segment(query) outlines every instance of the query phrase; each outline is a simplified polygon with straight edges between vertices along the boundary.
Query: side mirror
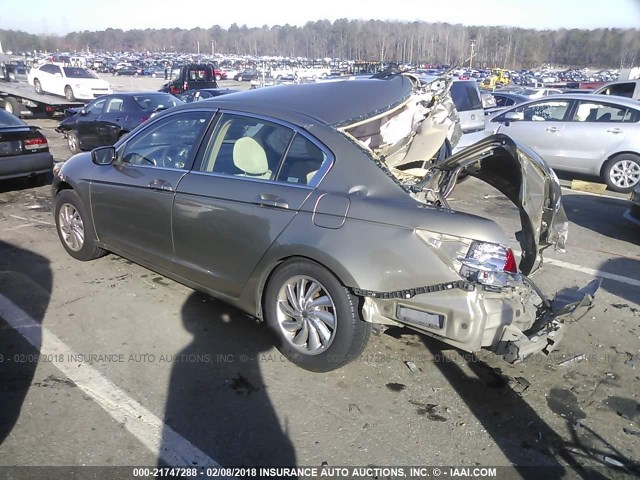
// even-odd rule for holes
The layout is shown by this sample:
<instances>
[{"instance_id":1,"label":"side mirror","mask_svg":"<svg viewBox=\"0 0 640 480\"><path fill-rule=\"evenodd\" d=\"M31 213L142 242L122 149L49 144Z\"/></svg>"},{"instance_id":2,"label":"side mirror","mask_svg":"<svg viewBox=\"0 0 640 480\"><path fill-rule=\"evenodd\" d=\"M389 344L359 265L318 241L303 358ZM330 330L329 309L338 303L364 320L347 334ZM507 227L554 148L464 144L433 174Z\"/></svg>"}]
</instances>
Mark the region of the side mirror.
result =
<instances>
[{"instance_id":1,"label":"side mirror","mask_svg":"<svg viewBox=\"0 0 640 480\"><path fill-rule=\"evenodd\" d=\"M82 116L84 116L88 114L88 111L87 110L83 108L83 110L82 108L79 112L79 114Z\"/></svg>"},{"instance_id":2,"label":"side mirror","mask_svg":"<svg viewBox=\"0 0 640 480\"><path fill-rule=\"evenodd\" d=\"M107 146L103 147L99 147L91 151L91 157L94 164L99 165L109 165L113 163L116 159L116 151L115 147L111 146Z\"/></svg>"},{"instance_id":3,"label":"side mirror","mask_svg":"<svg viewBox=\"0 0 640 480\"><path fill-rule=\"evenodd\" d=\"M505 126L509 126L511 121L518 121L523 119L521 114L511 111L512 112L508 112L504 115L503 120Z\"/></svg>"}]
</instances>

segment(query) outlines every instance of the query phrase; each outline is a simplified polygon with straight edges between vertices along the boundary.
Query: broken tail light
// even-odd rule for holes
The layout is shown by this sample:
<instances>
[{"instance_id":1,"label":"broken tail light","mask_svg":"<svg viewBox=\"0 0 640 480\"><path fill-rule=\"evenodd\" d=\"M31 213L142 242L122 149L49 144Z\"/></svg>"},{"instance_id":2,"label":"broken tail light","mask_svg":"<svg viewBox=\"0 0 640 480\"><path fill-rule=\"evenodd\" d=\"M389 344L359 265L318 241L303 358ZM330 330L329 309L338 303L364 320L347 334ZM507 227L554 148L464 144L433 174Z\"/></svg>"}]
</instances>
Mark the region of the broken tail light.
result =
<instances>
[{"instance_id":1,"label":"broken tail light","mask_svg":"<svg viewBox=\"0 0 640 480\"><path fill-rule=\"evenodd\" d=\"M470 247L465 257L458 260L462 263L460 274L468 280L480 283L484 285L500 287L508 286L518 273L518 270L514 254L511 248L498 244L483 242L474 242Z\"/></svg>"}]
</instances>

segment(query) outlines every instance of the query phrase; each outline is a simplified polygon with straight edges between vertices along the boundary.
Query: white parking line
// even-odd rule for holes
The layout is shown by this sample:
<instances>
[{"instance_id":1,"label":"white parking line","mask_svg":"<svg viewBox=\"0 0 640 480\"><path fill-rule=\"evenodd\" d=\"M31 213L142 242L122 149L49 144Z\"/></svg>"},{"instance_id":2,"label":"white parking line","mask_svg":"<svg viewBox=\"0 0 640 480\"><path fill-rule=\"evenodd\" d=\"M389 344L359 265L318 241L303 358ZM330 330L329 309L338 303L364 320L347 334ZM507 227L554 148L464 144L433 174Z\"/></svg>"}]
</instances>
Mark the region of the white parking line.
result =
<instances>
[{"instance_id":1,"label":"white parking line","mask_svg":"<svg viewBox=\"0 0 640 480\"><path fill-rule=\"evenodd\" d=\"M26 221L32 223L38 223L47 225L51 226L55 226L55 224L53 223L37 219L32 219L16 215L10 214L9 217L20 220Z\"/></svg>"},{"instance_id":2,"label":"white parking line","mask_svg":"<svg viewBox=\"0 0 640 480\"><path fill-rule=\"evenodd\" d=\"M164 463L170 466L207 467L215 467L219 464L172 429L145 407L133 399L94 368L87 364L82 364L79 369L77 363L54 360L52 363L80 388L85 393L91 397L115 420L123 426ZM0 293L0 316L42 354L48 358L65 360L75 355L73 351L53 333L30 316L6 297Z\"/></svg>"},{"instance_id":3,"label":"white parking line","mask_svg":"<svg viewBox=\"0 0 640 480\"><path fill-rule=\"evenodd\" d=\"M612 280L634 286L640 287L640 280L606 272L599 270L581 266L558 260L549 258L545 258L543 263L568 269L589 275L606 279Z\"/></svg>"}]
</instances>

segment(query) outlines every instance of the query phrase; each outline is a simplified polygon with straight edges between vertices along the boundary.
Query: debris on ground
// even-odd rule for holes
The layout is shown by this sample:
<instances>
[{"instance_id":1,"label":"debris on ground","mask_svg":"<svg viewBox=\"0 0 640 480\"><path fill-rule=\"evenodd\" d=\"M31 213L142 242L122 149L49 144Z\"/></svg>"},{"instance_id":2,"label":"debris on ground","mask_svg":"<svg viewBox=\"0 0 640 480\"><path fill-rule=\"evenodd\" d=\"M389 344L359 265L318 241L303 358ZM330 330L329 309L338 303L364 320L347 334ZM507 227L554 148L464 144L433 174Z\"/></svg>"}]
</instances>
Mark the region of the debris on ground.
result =
<instances>
[{"instance_id":1,"label":"debris on ground","mask_svg":"<svg viewBox=\"0 0 640 480\"><path fill-rule=\"evenodd\" d=\"M575 356L561 362L556 365L561 366L568 366L576 364L586 359L588 355L584 354L580 354Z\"/></svg>"},{"instance_id":2,"label":"debris on ground","mask_svg":"<svg viewBox=\"0 0 640 480\"><path fill-rule=\"evenodd\" d=\"M625 427L623 429L624 434L625 433L635 436L640 436L640 431L636 430L632 430Z\"/></svg>"},{"instance_id":3,"label":"debris on ground","mask_svg":"<svg viewBox=\"0 0 640 480\"><path fill-rule=\"evenodd\" d=\"M405 365L409 368L410 371L415 374L416 373L419 371L418 367L413 362L409 361L404 361Z\"/></svg>"}]
</instances>

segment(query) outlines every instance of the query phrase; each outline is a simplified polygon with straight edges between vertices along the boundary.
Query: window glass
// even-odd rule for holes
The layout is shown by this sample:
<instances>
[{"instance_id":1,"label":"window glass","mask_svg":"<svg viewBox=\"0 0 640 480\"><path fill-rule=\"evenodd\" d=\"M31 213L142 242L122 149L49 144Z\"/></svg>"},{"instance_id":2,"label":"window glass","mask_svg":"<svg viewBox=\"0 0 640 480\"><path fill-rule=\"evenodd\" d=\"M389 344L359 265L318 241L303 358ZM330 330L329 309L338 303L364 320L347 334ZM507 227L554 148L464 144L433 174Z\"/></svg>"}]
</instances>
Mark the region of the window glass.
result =
<instances>
[{"instance_id":1,"label":"window glass","mask_svg":"<svg viewBox=\"0 0 640 480\"><path fill-rule=\"evenodd\" d=\"M101 113L106 100L107 99L101 99L91 104L85 108L87 112L95 114L97 114Z\"/></svg>"},{"instance_id":2,"label":"window glass","mask_svg":"<svg viewBox=\"0 0 640 480\"><path fill-rule=\"evenodd\" d=\"M538 103L520 107L513 110L519 116L521 120L530 121L559 121L563 120L568 108L569 102L567 101L546 101Z\"/></svg>"},{"instance_id":3,"label":"window glass","mask_svg":"<svg viewBox=\"0 0 640 480\"><path fill-rule=\"evenodd\" d=\"M232 114L224 114L220 119L205 153L200 167L200 171L264 179L272 179L275 174L293 135L293 131L286 127L257 118Z\"/></svg>"},{"instance_id":4,"label":"window glass","mask_svg":"<svg viewBox=\"0 0 640 480\"><path fill-rule=\"evenodd\" d=\"M630 82L626 83L623 83L611 85L604 90L601 94L621 96L632 98L635 88L635 82Z\"/></svg>"},{"instance_id":5,"label":"window glass","mask_svg":"<svg viewBox=\"0 0 640 480\"><path fill-rule=\"evenodd\" d=\"M465 111L482 109L482 102L479 95L476 83L473 81L470 82L466 81L453 81L450 92L454 103L458 111Z\"/></svg>"},{"instance_id":6,"label":"window glass","mask_svg":"<svg viewBox=\"0 0 640 480\"><path fill-rule=\"evenodd\" d=\"M119 98L113 98L108 101L107 107L105 111L107 113L116 113L120 112L124 110L123 103L123 99Z\"/></svg>"},{"instance_id":7,"label":"window glass","mask_svg":"<svg viewBox=\"0 0 640 480\"><path fill-rule=\"evenodd\" d=\"M285 159L276 180L285 182L305 185L311 183L318 172L327 159L323 151L316 145L302 135L296 134L289 148Z\"/></svg>"},{"instance_id":8,"label":"window glass","mask_svg":"<svg viewBox=\"0 0 640 480\"><path fill-rule=\"evenodd\" d=\"M632 110L622 107L606 104L582 101L579 105L575 115L574 116L574 121L585 122L628 122L633 121Z\"/></svg>"},{"instance_id":9,"label":"window glass","mask_svg":"<svg viewBox=\"0 0 640 480\"><path fill-rule=\"evenodd\" d=\"M188 168L196 151L211 116L211 112L184 112L165 117L144 130L130 141L126 143L119 155L119 162L139 165L183 169Z\"/></svg>"}]
</instances>

